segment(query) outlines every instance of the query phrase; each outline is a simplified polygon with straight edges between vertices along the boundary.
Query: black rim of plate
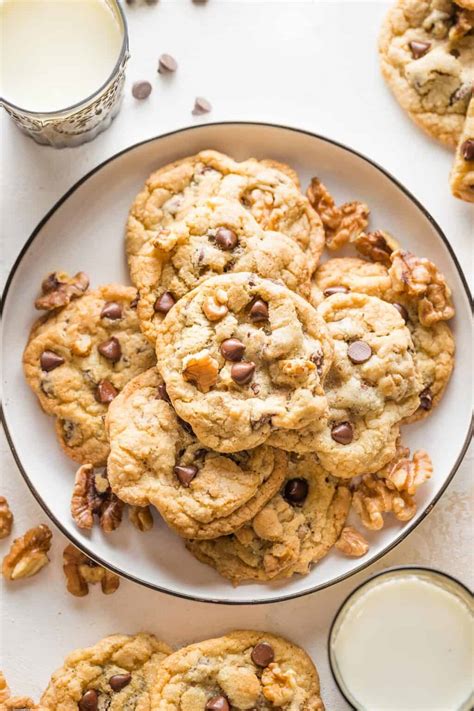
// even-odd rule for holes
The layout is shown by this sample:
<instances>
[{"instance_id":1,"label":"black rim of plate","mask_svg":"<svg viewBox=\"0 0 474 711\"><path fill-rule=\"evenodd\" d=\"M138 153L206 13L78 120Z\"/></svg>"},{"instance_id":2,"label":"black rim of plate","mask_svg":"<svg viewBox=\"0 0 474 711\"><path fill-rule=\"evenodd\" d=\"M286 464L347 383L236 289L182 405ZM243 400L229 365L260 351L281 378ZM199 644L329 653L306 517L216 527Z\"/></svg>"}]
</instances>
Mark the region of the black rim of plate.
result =
<instances>
[{"instance_id":1,"label":"black rim of plate","mask_svg":"<svg viewBox=\"0 0 474 711\"><path fill-rule=\"evenodd\" d=\"M329 629L327 641L327 654L331 673L339 691L351 708L357 710L353 705L353 701L346 695L345 691L340 685L338 677L335 672L331 651L331 640L335 626L342 612L351 599L355 597L358 592L378 578L394 573L403 572L416 574L417 572L433 574L443 577L452 582L463 590L470 596L472 596L472 592L467 586L454 576L446 572L439 569L426 566L412 564L414 565L403 565L390 567L373 574L361 582L352 590L348 594L339 606L335 614Z\"/></svg>"},{"instance_id":2,"label":"black rim of plate","mask_svg":"<svg viewBox=\"0 0 474 711\"><path fill-rule=\"evenodd\" d=\"M1 419L11 451L22 476L33 495L46 514L63 534L80 550L102 566L127 579L154 590L180 598L213 604L234 605L251 605L277 603L305 596L334 585L360 572L377 561L393 549L408 536L431 511L439 500L454 476L467 450L471 437L472 421L468 428L463 446L450 472L437 494L419 518L402 531L386 548L368 561L361 564L349 572L342 574L327 582L316 585L307 590L275 595L268 599L233 600L208 597L171 590L149 582L118 568L104 560L68 532L62 524L52 513L33 485L19 457L6 421L5 411L2 406ZM410 191L404 186L390 173L374 161L358 151L330 138L304 129L266 122L244 121L222 121L205 123L181 128L136 143L114 154L99 164L80 179L69 189L63 195L45 215L30 235L16 259L7 279L2 298L2 313L15 274L33 241L51 217L72 194L84 183L104 167L122 156L142 146L172 136L202 129L223 126L251 126L263 128L275 128L305 135L325 142L350 153L363 160L389 179L392 183L407 196L434 228L447 249L458 273L465 292L472 309L473 304L465 276L454 252L445 234L431 215Z\"/></svg>"}]
</instances>

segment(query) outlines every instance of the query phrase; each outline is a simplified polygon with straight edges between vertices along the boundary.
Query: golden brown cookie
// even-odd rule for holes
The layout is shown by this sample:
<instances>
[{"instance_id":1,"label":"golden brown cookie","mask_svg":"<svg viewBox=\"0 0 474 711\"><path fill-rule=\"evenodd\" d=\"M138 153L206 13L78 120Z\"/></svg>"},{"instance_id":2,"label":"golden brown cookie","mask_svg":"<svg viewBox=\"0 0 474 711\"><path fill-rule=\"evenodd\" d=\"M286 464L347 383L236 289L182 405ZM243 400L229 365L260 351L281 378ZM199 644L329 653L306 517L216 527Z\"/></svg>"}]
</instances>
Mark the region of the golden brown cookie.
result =
<instances>
[{"instance_id":1,"label":"golden brown cookie","mask_svg":"<svg viewBox=\"0 0 474 711\"><path fill-rule=\"evenodd\" d=\"M462 134L457 147L455 160L452 169L450 179L451 190L454 196L469 202L474 202L474 99L471 99L468 110Z\"/></svg>"}]
</instances>

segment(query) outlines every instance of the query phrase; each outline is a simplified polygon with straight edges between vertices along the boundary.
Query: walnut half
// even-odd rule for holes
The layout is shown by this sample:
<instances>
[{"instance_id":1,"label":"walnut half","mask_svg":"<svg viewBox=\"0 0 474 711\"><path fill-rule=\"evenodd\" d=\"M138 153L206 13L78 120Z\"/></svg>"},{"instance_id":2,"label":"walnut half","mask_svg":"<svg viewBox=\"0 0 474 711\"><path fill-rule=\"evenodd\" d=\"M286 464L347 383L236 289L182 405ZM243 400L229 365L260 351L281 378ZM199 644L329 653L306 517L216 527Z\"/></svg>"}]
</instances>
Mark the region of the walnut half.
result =
<instances>
[{"instance_id":1,"label":"walnut half","mask_svg":"<svg viewBox=\"0 0 474 711\"><path fill-rule=\"evenodd\" d=\"M63 568L66 579L66 588L73 596L82 597L88 594L89 590L89 584L95 584L100 582L103 594L110 594L116 591L120 583L120 578L114 574L93 561L87 556L69 543L63 551Z\"/></svg>"},{"instance_id":2,"label":"walnut half","mask_svg":"<svg viewBox=\"0 0 474 711\"><path fill-rule=\"evenodd\" d=\"M66 306L73 299L83 295L88 288L89 284L89 277L83 272L78 272L75 276L71 277L65 272L53 272L44 279L41 286L42 294L35 302L35 308L39 310L44 310L48 311Z\"/></svg>"},{"instance_id":3,"label":"walnut half","mask_svg":"<svg viewBox=\"0 0 474 711\"><path fill-rule=\"evenodd\" d=\"M336 549L337 549L346 555L352 557L361 557L367 553L369 548L369 544L363 535L356 529L350 526L348 526L343 528L339 538L335 544Z\"/></svg>"},{"instance_id":4,"label":"walnut half","mask_svg":"<svg viewBox=\"0 0 474 711\"><path fill-rule=\"evenodd\" d=\"M121 523L124 505L112 491L105 473L95 472L93 466L89 464L85 464L78 469L75 476L75 480L71 502L71 514L78 527L84 529L91 529L94 522L94 514L98 515L101 528L105 532L110 532L116 529Z\"/></svg>"},{"instance_id":5,"label":"walnut half","mask_svg":"<svg viewBox=\"0 0 474 711\"><path fill-rule=\"evenodd\" d=\"M51 546L52 533L46 524L42 524L38 526L30 529L22 536L14 540L8 554L4 557L3 561L2 570L4 577L10 580L14 580L35 575L43 567L50 561L47 554Z\"/></svg>"},{"instance_id":6,"label":"walnut half","mask_svg":"<svg viewBox=\"0 0 474 711\"><path fill-rule=\"evenodd\" d=\"M326 239L326 246L331 250L336 250L343 247L349 241L353 242L361 232L365 230L368 224L369 212L368 206L364 203L356 201L349 202L337 207L333 198L325 186L317 177L313 177L307 192L308 198L312 206L319 215L323 223Z\"/></svg>"},{"instance_id":7,"label":"walnut half","mask_svg":"<svg viewBox=\"0 0 474 711\"><path fill-rule=\"evenodd\" d=\"M13 523L13 515L9 507L8 502L6 498L0 495L0 539L5 538L10 535Z\"/></svg>"},{"instance_id":8,"label":"walnut half","mask_svg":"<svg viewBox=\"0 0 474 711\"><path fill-rule=\"evenodd\" d=\"M355 238L354 245L358 252L372 261L382 263L385 267L390 267L391 263L391 256L392 252L398 249L398 244L390 234L381 230L367 233L362 233Z\"/></svg>"},{"instance_id":9,"label":"walnut half","mask_svg":"<svg viewBox=\"0 0 474 711\"><path fill-rule=\"evenodd\" d=\"M216 384L218 373L218 363L210 354L208 350L203 350L193 355L186 356L183 361L183 377L187 380L194 383L202 393L206 393Z\"/></svg>"}]
</instances>

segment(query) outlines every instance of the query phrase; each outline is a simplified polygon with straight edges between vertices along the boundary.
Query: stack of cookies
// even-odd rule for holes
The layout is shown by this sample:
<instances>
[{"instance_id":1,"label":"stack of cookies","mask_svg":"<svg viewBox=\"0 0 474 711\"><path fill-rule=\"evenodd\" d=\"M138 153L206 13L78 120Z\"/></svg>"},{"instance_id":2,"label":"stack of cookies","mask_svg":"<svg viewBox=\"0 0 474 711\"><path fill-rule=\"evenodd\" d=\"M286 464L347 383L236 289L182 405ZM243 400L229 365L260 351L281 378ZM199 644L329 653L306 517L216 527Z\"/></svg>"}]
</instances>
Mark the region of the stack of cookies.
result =
<instances>
[{"instance_id":1,"label":"stack of cookies","mask_svg":"<svg viewBox=\"0 0 474 711\"><path fill-rule=\"evenodd\" d=\"M114 500L136 507L154 506L169 526L187 541L188 550L235 583L279 579L305 573L334 546L350 556L367 553L365 538L345 523L352 503L367 529L382 527L384 513L393 512L402 522L415 515L415 489L432 474L429 456L420 450L411 459L400 441L400 425L425 418L441 398L453 368L454 342L446 321L454 315L449 287L434 263L405 251L385 231L368 232L369 207L357 201L338 207L324 185L315 177L305 196L293 169L274 161L250 159L240 162L209 149L152 173L130 209L126 245L133 288L112 284L88 291L86 276L49 275L36 305L52 312L34 326L24 357L25 372L45 411L55 415L59 442L73 459L91 468L107 466L107 477L84 476L83 466L76 482L73 512L79 525ZM332 252L350 243L360 256L334 258L319 264L325 246Z\"/></svg>"}]
</instances>

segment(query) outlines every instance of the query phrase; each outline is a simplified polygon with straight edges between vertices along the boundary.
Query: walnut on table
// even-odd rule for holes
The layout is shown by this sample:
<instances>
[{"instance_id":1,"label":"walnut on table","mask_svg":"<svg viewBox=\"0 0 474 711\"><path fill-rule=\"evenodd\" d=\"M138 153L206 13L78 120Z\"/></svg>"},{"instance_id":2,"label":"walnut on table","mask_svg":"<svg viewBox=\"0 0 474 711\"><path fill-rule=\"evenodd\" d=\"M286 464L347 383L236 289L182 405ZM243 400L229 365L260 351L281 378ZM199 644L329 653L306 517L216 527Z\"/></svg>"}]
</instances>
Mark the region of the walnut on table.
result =
<instances>
[{"instance_id":1,"label":"walnut on table","mask_svg":"<svg viewBox=\"0 0 474 711\"><path fill-rule=\"evenodd\" d=\"M111 594L116 591L120 584L120 578L115 574L109 571L93 561L87 556L69 543L63 551L63 568L66 579L66 588L73 596L82 597L88 594L89 590L89 584L96 584L100 582L103 594Z\"/></svg>"},{"instance_id":2,"label":"walnut on table","mask_svg":"<svg viewBox=\"0 0 474 711\"><path fill-rule=\"evenodd\" d=\"M47 553L51 546L52 533L46 524L40 524L40 525L30 529L22 536L14 540L9 551L3 560L2 570L4 577L10 580L15 580L26 577L30 577L38 573L40 569L46 565L49 561Z\"/></svg>"},{"instance_id":3,"label":"walnut on table","mask_svg":"<svg viewBox=\"0 0 474 711\"><path fill-rule=\"evenodd\" d=\"M89 277L83 272L79 272L71 278L66 272L53 272L44 279L41 286L42 296L38 297L35 302L35 308L39 310L44 310L48 311L64 307L73 299L82 295L87 291L89 284Z\"/></svg>"},{"instance_id":4,"label":"walnut on table","mask_svg":"<svg viewBox=\"0 0 474 711\"><path fill-rule=\"evenodd\" d=\"M4 497L0 495L0 539L6 538L10 535L13 523L13 515L9 507L8 500Z\"/></svg>"},{"instance_id":5,"label":"walnut on table","mask_svg":"<svg viewBox=\"0 0 474 711\"><path fill-rule=\"evenodd\" d=\"M349 202L337 207L333 198L325 186L317 177L313 177L307 192L307 196L312 206L319 215L323 223L326 239L326 246L331 250L336 250L343 247L347 243L354 240L368 226L369 209L366 204L358 201Z\"/></svg>"},{"instance_id":6,"label":"walnut on table","mask_svg":"<svg viewBox=\"0 0 474 711\"><path fill-rule=\"evenodd\" d=\"M121 523L124 505L112 491L105 473L97 473L91 464L83 464L76 472L71 504L71 514L78 527L84 529L92 529L94 521L94 515L98 516L100 525L103 531L107 533L116 530Z\"/></svg>"},{"instance_id":7,"label":"walnut on table","mask_svg":"<svg viewBox=\"0 0 474 711\"><path fill-rule=\"evenodd\" d=\"M352 557L360 557L366 554L369 550L369 546L368 542L362 534L356 529L351 526L347 526L342 529L339 539L335 543L336 550L337 549L346 555Z\"/></svg>"}]
</instances>

